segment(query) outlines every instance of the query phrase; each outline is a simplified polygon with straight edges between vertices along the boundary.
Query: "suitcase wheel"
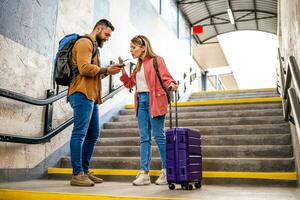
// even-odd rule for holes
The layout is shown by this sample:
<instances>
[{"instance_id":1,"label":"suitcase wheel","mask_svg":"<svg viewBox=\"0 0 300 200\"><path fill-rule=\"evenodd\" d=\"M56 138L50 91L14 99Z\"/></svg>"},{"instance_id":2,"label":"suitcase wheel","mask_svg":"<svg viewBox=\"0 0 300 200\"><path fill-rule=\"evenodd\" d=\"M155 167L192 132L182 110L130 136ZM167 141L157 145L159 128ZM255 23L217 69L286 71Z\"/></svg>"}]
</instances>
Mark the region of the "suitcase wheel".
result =
<instances>
[{"instance_id":1,"label":"suitcase wheel","mask_svg":"<svg viewBox=\"0 0 300 200\"><path fill-rule=\"evenodd\" d=\"M196 182L194 185L196 189L202 188L200 187L202 186L201 182Z\"/></svg>"},{"instance_id":2,"label":"suitcase wheel","mask_svg":"<svg viewBox=\"0 0 300 200\"><path fill-rule=\"evenodd\" d=\"M170 185L169 183L169 188L170 190L174 190L175 189L175 185L171 183Z\"/></svg>"},{"instance_id":3,"label":"suitcase wheel","mask_svg":"<svg viewBox=\"0 0 300 200\"><path fill-rule=\"evenodd\" d=\"M188 184L186 189L188 190L192 190L193 189L193 185L192 184Z\"/></svg>"}]
</instances>

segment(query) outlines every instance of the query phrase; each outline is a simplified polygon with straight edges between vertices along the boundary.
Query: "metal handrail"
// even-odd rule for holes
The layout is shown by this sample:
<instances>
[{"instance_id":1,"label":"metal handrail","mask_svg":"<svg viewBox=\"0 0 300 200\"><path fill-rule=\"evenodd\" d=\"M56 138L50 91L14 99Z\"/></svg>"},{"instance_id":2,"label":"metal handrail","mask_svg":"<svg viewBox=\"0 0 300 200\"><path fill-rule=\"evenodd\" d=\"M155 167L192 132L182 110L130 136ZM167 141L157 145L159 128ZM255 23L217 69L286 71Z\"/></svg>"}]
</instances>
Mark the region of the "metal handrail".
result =
<instances>
[{"instance_id":1,"label":"metal handrail","mask_svg":"<svg viewBox=\"0 0 300 200\"><path fill-rule=\"evenodd\" d=\"M29 137L21 136L7 135L3 135L5 134L0 135L0 141L5 142L19 143L28 144L40 144L46 142L50 142L50 139L55 136L62 131L68 127L72 124L73 124L73 118L70 118L65 122L45 135L40 137Z\"/></svg>"},{"instance_id":2,"label":"metal handrail","mask_svg":"<svg viewBox=\"0 0 300 200\"><path fill-rule=\"evenodd\" d=\"M299 67L294 56L290 56L289 59L289 66L291 66L287 69L290 69L291 75L293 81L293 85L295 89L295 91L297 95L297 97L300 97L300 72Z\"/></svg>"},{"instance_id":3,"label":"metal handrail","mask_svg":"<svg viewBox=\"0 0 300 200\"><path fill-rule=\"evenodd\" d=\"M52 129L52 104L67 95L67 90L63 90L56 95L55 96L53 90L47 90L47 94L48 98L42 99L35 98L18 93L3 89L0 88L0 96L22 102L38 106L46 106L45 122L44 127L44 131L43 136L39 137L30 137L15 135L0 134L0 142L22 143L25 144L40 144L46 142L48 142L55 136L63 130L70 126L73 122L73 117L67 120L63 123L54 129ZM104 102L111 98L125 87L121 85L116 88L110 88L109 89L109 93L102 98L102 102ZM111 77L109 80L112 81ZM112 84L108 84L111 86L112 87Z\"/></svg>"},{"instance_id":4,"label":"metal handrail","mask_svg":"<svg viewBox=\"0 0 300 200\"><path fill-rule=\"evenodd\" d=\"M284 70L282 62L282 59L279 48L278 50L279 62L280 71L279 69L280 77L280 89L282 98L283 108L284 119L287 121L290 121L295 125L297 133L298 142L300 143L300 101L299 103L300 95L300 71L298 65L294 56L290 56L288 59L286 70Z\"/></svg>"},{"instance_id":5,"label":"metal handrail","mask_svg":"<svg viewBox=\"0 0 300 200\"><path fill-rule=\"evenodd\" d=\"M40 99L27 96L26 95L14 92L5 89L1 89L0 87L0 96L12 99L26 103L39 106L44 106L52 103L66 96L67 92L67 90L64 90L60 92L56 95L45 99Z\"/></svg>"}]
</instances>

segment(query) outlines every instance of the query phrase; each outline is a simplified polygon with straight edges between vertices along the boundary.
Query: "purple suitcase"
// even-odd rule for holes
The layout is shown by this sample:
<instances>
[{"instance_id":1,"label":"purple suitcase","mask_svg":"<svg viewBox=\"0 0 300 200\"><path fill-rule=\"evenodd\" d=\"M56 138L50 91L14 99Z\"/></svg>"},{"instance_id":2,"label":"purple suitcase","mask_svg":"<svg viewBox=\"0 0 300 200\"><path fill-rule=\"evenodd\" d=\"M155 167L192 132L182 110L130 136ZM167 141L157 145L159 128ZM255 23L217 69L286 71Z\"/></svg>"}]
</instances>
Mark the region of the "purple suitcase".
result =
<instances>
[{"instance_id":1,"label":"purple suitcase","mask_svg":"<svg viewBox=\"0 0 300 200\"><path fill-rule=\"evenodd\" d=\"M166 132L166 153L167 175L167 179L169 186L171 190L175 189L175 184L181 184L181 188L188 190L193 190L193 183L196 189L201 187L202 173L202 164L201 141L201 137L199 131L194 129L186 128L178 128L177 105L177 101L175 96L176 128L172 128L172 122L171 105L170 108L170 128Z\"/></svg>"}]
</instances>

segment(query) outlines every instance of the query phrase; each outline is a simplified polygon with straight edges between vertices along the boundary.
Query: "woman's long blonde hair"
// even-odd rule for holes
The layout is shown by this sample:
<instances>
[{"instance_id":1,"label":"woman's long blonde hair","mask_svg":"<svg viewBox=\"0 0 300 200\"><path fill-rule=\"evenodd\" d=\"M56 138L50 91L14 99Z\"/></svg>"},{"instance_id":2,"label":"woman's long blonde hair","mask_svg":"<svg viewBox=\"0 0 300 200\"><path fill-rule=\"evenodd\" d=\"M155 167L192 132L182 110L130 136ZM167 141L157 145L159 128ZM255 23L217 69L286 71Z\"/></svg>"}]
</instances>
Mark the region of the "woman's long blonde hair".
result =
<instances>
[{"instance_id":1,"label":"woman's long blonde hair","mask_svg":"<svg viewBox=\"0 0 300 200\"><path fill-rule=\"evenodd\" d=\"M144 53L145 57L149 57L152 58L157 56L157 54L155 54L152 48L151 44L149 40L146 36L142 35L137 35L131 39L131 43L138 46L146 48ZM140 71L143 60L140 58L138 58L138 61L135 69L133 70L139 72Z\"/></svg>"}]
</instances>

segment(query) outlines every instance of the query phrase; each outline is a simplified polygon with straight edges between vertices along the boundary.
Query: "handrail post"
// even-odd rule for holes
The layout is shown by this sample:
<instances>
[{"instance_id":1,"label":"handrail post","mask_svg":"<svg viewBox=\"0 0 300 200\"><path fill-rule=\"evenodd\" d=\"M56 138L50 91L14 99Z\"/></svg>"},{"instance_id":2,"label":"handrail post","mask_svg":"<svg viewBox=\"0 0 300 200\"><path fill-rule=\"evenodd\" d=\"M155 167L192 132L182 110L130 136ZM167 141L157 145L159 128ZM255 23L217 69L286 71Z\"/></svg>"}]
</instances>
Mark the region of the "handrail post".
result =
<instances>
[{"instance_id":1,"label":"handrail post","mask_svg":"<svg viewBox=\"0 0 300 200\"><path fill-rule=\"evenodd\" d=\"M129 72L130 76L133 72L133 68L135 64L131 62L130 61ZM129 90L130 94L133 90L131 87Z\"/></svg>"},{"instance_id":2,"label":"handrail post","mask_svg":"<svg viewBox=\"0 0 300 200\"><path fill-rule=\"evenodd\" d=\"M114 87L113 80L113 76L111 75L109 75L109 93L111 93L113 91Z\"/></svg>"},{"instance_id":3,"label":"handrail post","mask_svg":"<svg viewBox=\"0 0 300 200\"><path fill-rule=\"evenodd\" d=\"M179 102L180 97L181 97L179 93L179 90L177 90L177 92L175 93L175 97ZM178 79L177 81L177 85L179 86L180 85L180 81Z\"/></svg>"},{"instance_id":4,"label":"handrail post","mask_svg":"<svg viewBox=\"0 0 300 200\"><path fill-rule=\"evenodd\" d=\"M291 97L287 96L287 99L283 99L284 105L283 103L284 111L284 119L285 121L289 121L289 118L291 110L290 98Z\"/></svg>"},{"instance_id":5,"label":"handrail post","mask_svg":"<svg viewBox=\"0 0 300 200\"><path fill-rule=\"evenodd\" d=\"M114 80L112 75L109 75L109 84L108 93L111 93L113 91L114 87L114 83L113 82ZM114 62L112 61L110 61L110 65L114 64Z\"/></svg>"},{"instance_id":6,"label":"handrail post","mask_svg":"<svg viewBox=\"0 0 300 200\"><path fill-rule=\"evenodd\" d=\"M206 91L207 89L207 79L208 79L207 75L208 71L205 71L201 72L201 85L202 89L201 87L202 91Z\"/></svg>"},{"instance_id":7,"label":"handrail post","mask_svg":"<svg viewBox=\"0 0 300 200\"><path fill-rule=\"evenodd\" d=\"M53 103L51 103L46 105L45 113L44 128L44 135L47 135L51 130L52 132L52 127L53 111ZM55 95L55 92L53 90L49 89L47 91L47 98L49 98Z\"/></svg>"},{"instance_id":8,"label":"handrail post","mask_svg":"<svg viewBox=\"0 0 300 200\"><path fill-rule=\"evenodd\" d=\"M281 90L280 89L281 97L283 97L284 90L285 86L284 83L285 85L284 76L284 71L282 63L282 59L283 60L281 56L280 50L278 47L278 52L279 68L279 78Z\"/></svg>"},{"instance_id":9,"label":"handrail post","mask_svg":"<svg viewBox=\"0 0 300 200\"><path fill-rule=\"evenodd\" d=\"M287 66L285 81L284 85L284 89L282 97L285 101L286 100L288 96L288 89L290 88L291 84L291 78L292 78L291 76L290 63L288 63L288 68Z\"/></svg>"}]
</instances>

